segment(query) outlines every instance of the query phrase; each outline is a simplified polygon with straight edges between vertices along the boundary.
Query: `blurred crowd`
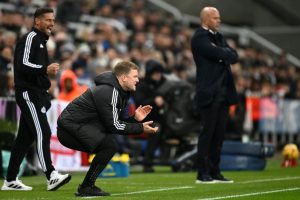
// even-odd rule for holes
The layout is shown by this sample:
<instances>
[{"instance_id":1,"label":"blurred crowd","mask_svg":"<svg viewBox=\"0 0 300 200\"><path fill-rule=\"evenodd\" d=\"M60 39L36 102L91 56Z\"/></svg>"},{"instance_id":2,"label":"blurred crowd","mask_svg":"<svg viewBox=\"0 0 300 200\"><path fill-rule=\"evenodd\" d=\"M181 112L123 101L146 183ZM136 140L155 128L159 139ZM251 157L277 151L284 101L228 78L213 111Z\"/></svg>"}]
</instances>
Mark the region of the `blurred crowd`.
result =
<instances>
[{"instance_id":1,"label":"blurred crowd","mask_svg":"<svg viewBox=\"0 0 300 200\"><path fill-rule=\"evenodd\" d=\"M93 85L93 78L103 71L110 70L120 60L127 60L136 63L140 68L141 80L146 80L144 76L152 70L161 74L164 79L175 81L186 81L193 85L195 78L195 66L190 47L191 38L195 29L176 19L173 15L154 6L145 0L18 0L5 0L0 3L0 97L14 96L13 75L12 69L14 48L17 40L24 34L31 30L33 22L33 13L38 6L45 6L52 7L56 12L56 27L47 44L49 55L51 61L60 63L61 69L59 74L51 79L52 84L49 91L53 99L58 99L70 101L80 94L88 87ZM288 63L284 52L278 57L262 49L252 46L244 46L239 44L236 37L228 37L229 44L236 49L239 55L239 62L232 67L236 85L241 101L239 106L230 110L233 123L244 119L245 111L245 98L248 96L281 98L300 99L300 76L298 68ZM157 62L159 67L147 66L149 60ZM84 20L82 16L98 17L99 20ZM230 126L242 131L242 127L236 128L240 123L234 123ZM158 98L157 105L162 106L164 100ZM122 25L121 29L118 24Z\"/></svg>"}]
</instances>

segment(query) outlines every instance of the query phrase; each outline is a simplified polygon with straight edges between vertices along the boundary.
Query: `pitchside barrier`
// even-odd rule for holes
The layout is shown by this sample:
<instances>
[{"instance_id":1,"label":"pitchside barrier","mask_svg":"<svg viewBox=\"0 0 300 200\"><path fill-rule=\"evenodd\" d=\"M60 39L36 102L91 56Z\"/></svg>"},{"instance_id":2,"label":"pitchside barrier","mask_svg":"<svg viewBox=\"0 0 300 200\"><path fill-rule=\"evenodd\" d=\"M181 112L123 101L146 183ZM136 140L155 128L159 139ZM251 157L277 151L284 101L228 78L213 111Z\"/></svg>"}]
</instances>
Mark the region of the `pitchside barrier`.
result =
<instances>
[{"instance_id":1,"label":"pitchside barrier","mask_svg":"<svg viewBox=\"0 0 300 200\"><path fill-rule=\"evenodd\" d=\"M245 143L238 141L224 141L223 146L221 153L221 159L220 166L221 170L264 170L266 165L266 158L273 157L275 150L274 145L268 143L256 142L249 142ZM171 162L171 167L174 172L181 171L185 171L195 169L195 164L197 153L197 145L195 148L180 155Z\"/></svg>"},{"instance_id":2,"label":"pitchside barrier","mask_svg":"<svg viewBox=\"0 0 300 200\"><path fill-rule=\"evenodd\" d=\"M261 138L260 140L264 143L271 143L275 149L278 147L288 143L300 143L300 101L296 100L292 100L269 98L261 98L248 96L246 99L246 110L244 124L244 132L252 135L253 138ZM51 108L47 113L50 126L52 132L51 143L51 152L53 163L58 170L67 171L71 171L86 170L86 166L82 166L82 156L80 152L69 149L61 145L57 139L56 134L57 119L63 109L67 106L68 102L56 100L53 100ZM14 98L4 98L0 97L0 123L17 123L20 116L20 111L16 104ZM1 132L4 131L1 124L0 131L0 145L1 143Z\"/></svg>"},{"instance_id":3,"label":"pitchside barrier","mask_svg":"<svg viewBox=\"0 0 300 200\"><path fill-rule=\"evenodd\" d=\"M270 142L276 147L281 146L287 143L300 143L300 100L292 100L277 98L262 98L254 96L248 96L246 99L246 111L244 125L244 131L252 134L252 138L263 138L259 140L266 142Z\"/></svg>"}]
</instances>

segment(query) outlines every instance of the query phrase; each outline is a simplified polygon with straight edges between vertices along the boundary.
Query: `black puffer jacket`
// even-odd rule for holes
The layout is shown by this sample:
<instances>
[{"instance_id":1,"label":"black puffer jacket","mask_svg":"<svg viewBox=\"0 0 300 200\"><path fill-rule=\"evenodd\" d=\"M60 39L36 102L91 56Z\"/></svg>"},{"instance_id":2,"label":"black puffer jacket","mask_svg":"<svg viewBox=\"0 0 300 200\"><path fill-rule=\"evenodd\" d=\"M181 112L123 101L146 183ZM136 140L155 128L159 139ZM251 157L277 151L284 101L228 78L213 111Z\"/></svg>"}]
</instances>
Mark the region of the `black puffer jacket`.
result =
<instances>
[{"instance_id":1,"label":"black puffer jacket","mask_svg":"<svg viewBox=\"0 0 300 200\"><path fill-rule=\"evenodd\" d=\"M111 72L105 72L95 78L95 86L91 88L70 103L63 111L58 119L58 127L70 133L88 149L91 153L101 142L106 134L120 134L124 135L131 134L141 134L143 131L143 127L142 123L137 122L133 117L125 119L121 119L121 114L127 103L130 93L123 90L120 85L115 75Z\"/></svg>"}]
</instances>

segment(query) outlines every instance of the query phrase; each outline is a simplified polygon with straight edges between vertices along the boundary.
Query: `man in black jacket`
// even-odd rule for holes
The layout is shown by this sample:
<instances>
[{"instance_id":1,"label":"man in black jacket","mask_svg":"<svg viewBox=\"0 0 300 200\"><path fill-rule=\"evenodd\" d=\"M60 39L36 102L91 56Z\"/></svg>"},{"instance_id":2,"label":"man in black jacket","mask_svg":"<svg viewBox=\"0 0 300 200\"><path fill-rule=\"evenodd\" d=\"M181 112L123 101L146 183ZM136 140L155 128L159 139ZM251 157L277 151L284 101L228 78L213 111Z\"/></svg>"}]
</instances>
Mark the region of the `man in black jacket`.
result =
<instances>
[{"instance_id":1,"label":"man in black jacket","mask_svg":"<svg viewBox=\"0 0 300 200\"><path fill-rule=\"evenodd\" d=\"M16 101L21 110L18 134L12 149L6 179L1 189L4 190L32 190L32 187L27 186L17 179L20 165L27 151L34 141L36 140L38 158L41 166L48 180L47 185L47 190L55 190L69 181L72 177L68 174L62 175L55 170L52 164L50 153L50 143L51 131L47 119L46 113L51 105L47 91L51 84L48 75L53 75L57 73L59 69L59 64L55 63L49 64L48 53L46 43L54 26L54 11L50 8L38 8L34 14L34 26L32 30L21 38L16 45L14 57L14 75L16 95Z\"/></svg>"},{"instance_id":2,"label":"man in black jacket","mask_svg":"<svg viewBox=\"0 0 300 200\"><path fill-rule=\"evenodd\" d=\"M229 112L229 106L237 103L237 95L230 66L230 64L236 63L238 59L236 51L229 47L223 36L218 31L221 21L219 11L213 7L204 7L200 13L201 27L197 29L192 38L191 46L194 59L197 68L195 106L196 111L200 114L203 128L199 137L198 142L197 163L198 171L196 183L207 183L224 182L228 183L234 181L224 178L220 172L219 164L220 162L220 155Z\"/></svg>"},{"instance_id":3,"label":"man in black jacket","mask_svg":"<svg viewBox=\"0 0 300 200\"><path fill-rule=\"evenodd\" d=\"M112 134L123 134L121 135L148 133L157 133L158 127L151 127L152 121L142 122L151 111L152 107L148 105L144 106L139 106L136 110L134 116L126 119L122 118L121 112L125 109L131 92L136 90L136 85L139 81L138 76L138 68L133 62L122 61L115 66L113 72L105 72L99 75L95 79L96 86L91 88L70 103L63 111L59 117L58 122L57 135L60 142L66 147L77 150L96 154L82 183L78 188L76 196L108 196L110 194L95 186L95 182L98 176L117 151L117 145Z\"/></svg>"}]
</instances>

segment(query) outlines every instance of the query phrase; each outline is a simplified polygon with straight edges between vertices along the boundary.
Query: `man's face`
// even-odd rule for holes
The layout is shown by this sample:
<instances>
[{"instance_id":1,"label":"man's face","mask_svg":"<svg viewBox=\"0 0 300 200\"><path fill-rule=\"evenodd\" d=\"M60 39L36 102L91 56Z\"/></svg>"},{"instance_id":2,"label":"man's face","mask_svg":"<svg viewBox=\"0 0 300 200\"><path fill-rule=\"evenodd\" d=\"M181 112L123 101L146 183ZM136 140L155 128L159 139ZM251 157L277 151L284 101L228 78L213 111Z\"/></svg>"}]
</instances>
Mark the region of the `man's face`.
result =
<instances>
[{"instance_id":1,"label":"man's face","mask_svg":"<svg viewBox=\"0 0 300 200\"><path fill-rule=\"evenodd\" d=\"M219 29L221 21L220 15L218 11L217 10L213 10L209 13L207 25L209 29L215 32L217 32Z\"/></svg>"},{"instance_id":2,"label":"man's face","mask_svg":"<svg viewBox=\"0 0 300 200\"><path fill-rule=\"evenodd\" d=\"M66 78L64 81L65 87L66 88L64 88L66 92L71 92L73 88L73 80L70 78Z\"/></svg>"},{"instance_id":3,"label":"man's face","mask_svg":"<svg viewBox=\"0 0 300 200\"><path fill-rule=\"evenodd\" d=\"M49 36L51 35L51 32L54 26L55 22L55 20L54 13L46 13L41 16L35 19L35 27Z\"/></svg>"},{"instance_id":4,"label":"man's face","mask_svg":"<svg viewBox=\"0 0 300 200\"><path fill-rule=\"evenodd\" d=\"M162 73L160 72L155 72L151 74L151 79L157 82L159 82L162 78Z\"/></svg>"},{"instance_id":5,"label":"man's face","mask_svg":"<svg viewBox=\"0 0 300 200\"><path fill-rule=\"evenodd\" d=\"M136 85L139 81L138 74L138 70L131 70L129 74L125 75L123 75L123 82L124 87L123 89L127 91L135 91L136 89Z\"/></svg>"}]
</instances>

